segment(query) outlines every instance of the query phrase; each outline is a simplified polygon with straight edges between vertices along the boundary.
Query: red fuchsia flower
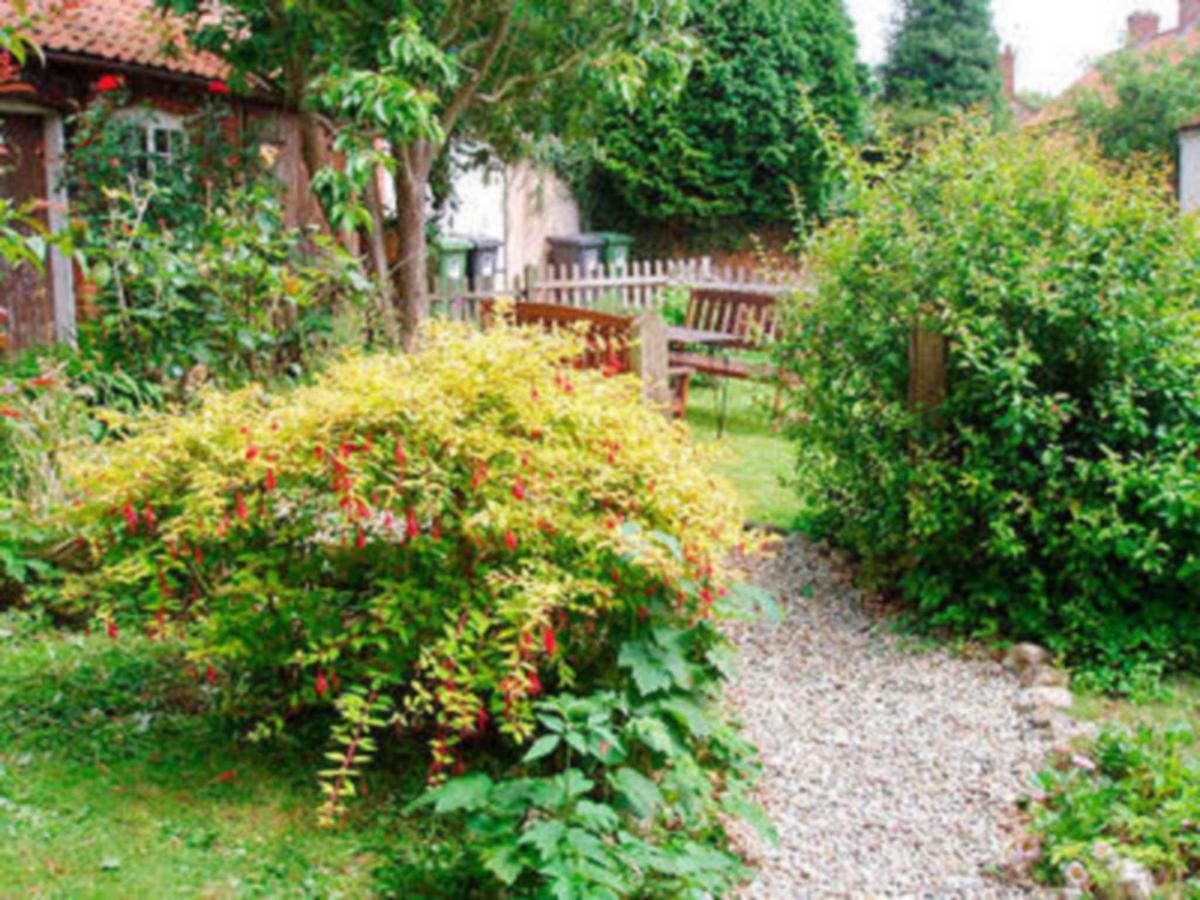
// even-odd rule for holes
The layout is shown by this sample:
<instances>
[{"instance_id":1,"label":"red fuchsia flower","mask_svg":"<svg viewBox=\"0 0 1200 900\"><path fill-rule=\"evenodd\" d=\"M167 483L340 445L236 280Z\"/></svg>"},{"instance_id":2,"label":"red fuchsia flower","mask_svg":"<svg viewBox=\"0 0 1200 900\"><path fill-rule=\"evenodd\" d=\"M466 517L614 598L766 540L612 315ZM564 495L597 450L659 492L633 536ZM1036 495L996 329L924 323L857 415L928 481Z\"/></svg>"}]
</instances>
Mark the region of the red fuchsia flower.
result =
<instances>
[{"instance_id":1,"label":"red fuchsia flower","mask_svg":"<svg viewBox=\"0 0 1200 900\"><path fill-rule=\"evenodd\" d=\"M215 685L218 679L217 673L214 667L210 664L206 666L205 675L205 679L209 685Z\"/></svg>"},{"instance_id":2,"label":"red fuchsia flower","mask_svg":"<svg viewBox=\"0 0 1200 900\"><path fill-rule=\"evenodd\" d=\"M107 632L107 636L114 641L118 639L119 635L118 627L115 618L108 621L106 630Z\"/></svg>"},{"instance_id":3,"label":"red fuchsia flower","mask_svg":"<svg viewBox=\"0 0 1200 900\"><path fill-rule=\"evenodd\" d=\"M510 529L505 532L505 543L509 551L514 553L517 548L518 544L517 537L513 531Z\"/></svg>"},{"instance_id":4,"label":"red fuchsia flower","mask_svg":"<svg viewBox=\"0 0 1200 900\"><path fill-rule=\"evenodd\" d=\"M539 390L534 386L531 390L531 399L535 401L539 398Z\"/></svg>"},{"instance_id":5,"label":"red fuchsia flower","mask_svg":"<svg viewBox=\"0 0 1200 900\"><path fill-rule=\"evenodd\" d=\"M147 503L144 513L148 533L153 534L156 527L156 517L150 504Z\"/></svg>"},{"instance_id":6,"label":"red fuchsia flower","mask_svg":"<svg viewBox=\"0 0 1200 900\"><path fill-rule=\"evenodd\" d=\"M406 533L409 539L414 539L418 537L420 533L420 529L416 517L415 513L410 507L406 512Z\"/></svg>"},{"instance_id":7,"label":"red fuchsia flower","mask_svg":"<svg viewBox=\"0 0 1200 900\"><path fill-rule=\"evenodd\" d=\"M121 88L123 80L119 75L107 74L100 77L96 83L96 91L100 93L105 93L115 91Z\"/></svg>"},{"instance_id":8,"label":"red fuchsia flower","mask_svg":"<svg viewBox=\"0 0 1200 900\"><path fill-rule=\"evenodd\" d=\"M21 412L17 410L9 408L0 408L0 417L8 418L13 420L24 418Z\"/></svg>"},{"instance_id":9,"label":"red fuchsia flower","mask_svg":"<svg viewBox=\"0 0 1200 900\"><path fill-rule=\"evenodd\" d=\"M488 475L488 470L485 463L480 463L472 474L471 487L472 492L476 491Z\"/></svg>"},{"instance_id":10,"label":"red fuchsia flower","mask_svg":"<svg viewBox=\"0 0 1200 900\"><path fill-rule=\"evenodd\" d=\"M612 581L616 584L620 584L620 574L617 568L613 567L610 573Z\"/></svg>"},{"instance_id":11,"label":"red fuchsia flower","mask_svg":"<svg viewBox=\"0 0 1200 900\"><path fill-rule=\"evenodd\" d=\"M539 678L536 672L531 671L528 676L527 681L527 687L528 691L531 696L537 696L541 694L542 690L542 686Z\"/></svg>"},{"instance_id":12,"label":"red fuchsia flower","mask_svg":"<svg viewBox=\"0 0 1200 900\"><path fill-rule=\"evenodd\" d=\"M406 465L406 455L403 446L403 442L402 438L397 438L394 456L397 467L402 468Z\"/></svg>"},{"instance_id":13,"label":"red fuchsia flower","mask_svg":"<svg viewBox=\"0 0 1200 900\"><path fill-rule=\"evenodd\" d=\"M268 492L275 492L277 484L275 472L272 469L267 471L265 478L265 487Z\"/></svg>"},{"instance_id":14,"label":"red fuchsia flower","mask_svg":"<svg viewBox=\"0 0 1200 900\"><path fill-rule=\"evenodd\" d=\"M243 495L240 492L236 494L236 513L239 520L244 521L248 518L248 509Z\"/></svg>"},{"instance_id":15,"label":"red fuchsia flower","mask_svg":"<svg viewBox=\"0 0 1200 900\"><path fill-rule=\"evenodd\" d=\"M208 91L213 94L224 95L230 94L230 89L227 83L222 80L211 80L208 84Z\"/></svg>"},{"instance_id":16,"label":"red fuchsia flower","mask_svg":"<svg viewBox=\"0 0 1200 900\"><path fill-rule=\"evenodd\" d=\"M254 460L260 453L259 447L252 445L247 448L245 456L247 460Z\"/></svg>"},{"instance_id":17,"label":"red fuchsia flower","mask_svg":"<svg viewBox=\"0 0 1200 900\"><path fill-rule=\"evenodd\" d=\"M193 546L193 555L196 563L202 565L204 561L202 548L197 544Z\"/></svg>"},{"instance_id":18,"label":"red fuchsia flower","mask_svg":"<svg viewBox=\"0 0 1200 900\"><path fill-rule=\"evenodd\" d=\"M490 719L487 709L481 706L477 713L476 722L476 728L478 732L483 732L486 728Z\"/></svg>"},{"instance_id":19,"label":"red fuchsia flower","mask_svg":"<svg viewBox=\"0 0 1200 900\"><path fill-rule=\"evenodd\" d=\"M323 446L319 444L315 446L313 451L315 458L320 459L324 458L324 450Z\"/></svg>"},{"instance_id":20,"label":"red fuchsia flower","mask_svg":"<svg viewBox=\"0 0 1200 900\"><path fill-rule=\"evenodd\" d=\"M316 692L318 696L323 698L327 692L329 687L324 671L319 669L316 678L314 686Z\"/></svg>"},{"instance_id":21,"label":"red fuchsia flower","mask_svg":"<svg viewBox=\"0 0 1200 900\"><path fill-rule=\"evenodd\" d=\"M129 534L134 535L137 531L137 523L138 517L131 501L126 501L123 511Z\"/></svg>"},{"instance_id":22,"label":"red fuchsia flower","mask_svg":"<svg viewBox=\"0 0 1200 900\"><path fill-rule=\"evenodd\" d=\"M53 377L49 375L43 375L30 379L28 383L30 387L38 388L51 386L55 383Z\"/></svg>"},{"instance_id":23,"label":"red fuchsia flower","mask_svg":"<svg viewBox=\"0 0 1200 900\"><path fill-rule=\"evenodd\" d=\"M359 550L366 548L366 534L361 526L357 528L356 541L356 545Z\"/></svg>"},{"instance_id":24,"label":"red fuchsia flower","mask_svg":"<svg viewBox=\"0 0 1200 900\"><path fill-rule=\"evenodd\" d=\"M553 656L557 647L557 640L556 633L553 628L547 626L542 629L542 640L545 653L549 656Z\"/></svg>"},{"instance_id":25,"label":"red fuchsia flower","mask_svg":"<svg viewBox=\"0 0 1200 900\"><path fill-rule=\"evenodd\" d=\"M517 501L524 501L526 498L526 491L521 481L518 477L514 482L512 489L512 494Z\"/></svg>"}]
</instances>

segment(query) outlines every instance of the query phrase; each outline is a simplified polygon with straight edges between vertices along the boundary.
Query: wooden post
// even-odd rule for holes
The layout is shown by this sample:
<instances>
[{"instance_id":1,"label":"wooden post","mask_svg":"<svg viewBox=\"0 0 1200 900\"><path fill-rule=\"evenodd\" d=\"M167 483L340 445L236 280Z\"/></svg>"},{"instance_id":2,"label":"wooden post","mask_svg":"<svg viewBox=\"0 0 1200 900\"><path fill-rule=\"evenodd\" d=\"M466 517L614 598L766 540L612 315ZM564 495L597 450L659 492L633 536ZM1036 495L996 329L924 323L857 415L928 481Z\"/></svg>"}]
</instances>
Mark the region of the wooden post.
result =
<instances>
[{"instance_id":1,"label":"wooden post","mask_svg":"<svg viewBox=\"0 0 1200 900\"><path fill-rule=\"evenodd\" d=\"M939 330L926 323L931 309L922 307L914 317L910 334L909 365L910 370L908 404L910 410L923 416L927 424L938 429L942 423L941 407L947 395L946 337Z\"/></svg>"},{"instance_id":2,"label":"wooden post","mask_svg":"<svg viewBox=\"0 0 1200 900\"><path fill-rule=\"evenodd\" d=\"M537 266L533 264L526 264L523 284L523 298L519 291L516 298L519 302L522 298L525 302L535 302L536 298L534 293L538 279L537 276Z\"/></svg>"},{"instance_id":3,"label":"wooden post","mask_svg":"<svg viewBox=\"0 0 1200 900\"><path fill-rule=\"evenodd\" d=\"M631 349L631 360L633 369L642 380L644 394L648 401L669 415L671 397L668 376L668 344L666 323L655 311L646 311L635 319L633 330L634 343Z\"/></svg>"}]
</instances>

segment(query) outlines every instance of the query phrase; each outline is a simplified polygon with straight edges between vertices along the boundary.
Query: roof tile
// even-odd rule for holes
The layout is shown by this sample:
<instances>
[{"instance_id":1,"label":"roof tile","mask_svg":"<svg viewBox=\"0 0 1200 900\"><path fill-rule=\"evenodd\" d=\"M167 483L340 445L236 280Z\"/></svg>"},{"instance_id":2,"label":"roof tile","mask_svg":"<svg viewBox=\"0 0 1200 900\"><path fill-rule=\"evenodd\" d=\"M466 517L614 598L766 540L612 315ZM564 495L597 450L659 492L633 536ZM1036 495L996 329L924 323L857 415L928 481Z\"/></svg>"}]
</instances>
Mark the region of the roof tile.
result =
<instances>
[{"instance_id":1,"label":"roof tile","mask_svg":"<svg viewBox=\"0 0 1200 900\"><path fill-rule=\"evenodd\" d=\"M174 73L209 78L223 78L227 70L223 62L214 55L196 51L188 46L181 23L177 18L166 16L156 8L154 0L33 0L27 6L36 19L32 37L44 50L84 55L108 61L160 69ZM0 22L11 21L16 15L10 0L0 0Z\"/></svg>"}]
</instances>

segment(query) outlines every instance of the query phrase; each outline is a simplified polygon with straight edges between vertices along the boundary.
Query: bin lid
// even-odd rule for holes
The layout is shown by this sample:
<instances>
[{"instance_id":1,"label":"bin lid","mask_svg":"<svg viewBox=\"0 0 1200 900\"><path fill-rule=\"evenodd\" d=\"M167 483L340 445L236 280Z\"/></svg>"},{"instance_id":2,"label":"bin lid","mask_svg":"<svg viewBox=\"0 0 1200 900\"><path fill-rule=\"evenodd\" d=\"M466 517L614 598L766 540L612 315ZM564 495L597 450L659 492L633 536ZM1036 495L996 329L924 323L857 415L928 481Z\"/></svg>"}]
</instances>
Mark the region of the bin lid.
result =
<instances>
[{"instance_id":1,"label":"bin lid","mask_svg":"<svg viewBox=\"0 0 1200 900\"><path fill-rule=\"evenodd\" d=\"M498 250L503 244L503 240L486 236L472 236L468 239L472 244L474 250Z\"/></svg>"},{"instance_id":2,"label":"bin lid","mask_svg":"<svg viewBox=\"0 0 1200 900\"><path fill-rule=\"evenodd\" d=\"M473 249L474 245L471 239L460 236L447 235L445 236L440 236L435 240L435 244L440 251L445 252L465 252Z\"/></svg>"},{"instance_id":3,"label":"bin lid","mask_svg":"<svg viewBox=\"0 0 1200 900\"><path fill-rule=\"evenodd\" d=\"M601 235L594 233L578 233L578 234L550 237L547 240L552 244L583 248L596 248L601 247L605 244L605 240Z\"/></svg>"},{"instance_id":4,"label":"bin lid","mask_svg":"<svg viewBox=\"0 0 1200 900\"><path fill-rule=\"evenodd\" d=\"M635 240L633 236L623 233L611 232L597 232L596 236L602 238L606 244L613 244L631 246Z\"/></svg>"}]
</instances>

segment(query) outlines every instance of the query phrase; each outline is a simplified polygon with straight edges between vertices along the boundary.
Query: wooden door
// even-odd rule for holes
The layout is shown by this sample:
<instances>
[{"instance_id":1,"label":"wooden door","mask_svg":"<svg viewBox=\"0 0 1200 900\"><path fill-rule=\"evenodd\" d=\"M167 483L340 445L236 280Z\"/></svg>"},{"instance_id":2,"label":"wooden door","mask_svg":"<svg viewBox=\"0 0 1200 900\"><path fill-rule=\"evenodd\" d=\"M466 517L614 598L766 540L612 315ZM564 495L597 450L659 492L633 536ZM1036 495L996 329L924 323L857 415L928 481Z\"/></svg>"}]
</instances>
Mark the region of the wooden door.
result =
<instances>
[{"instance_id":1,"label":"wooden door","mask_svg":"<svg viewBox=\"0 0 1200 900\"><path fill-rule=\"evenodd\" d=\"M0 159L0 195L19 205L32 200L46 200L48 193L45 154L44 119L40 115L0 113L0 132L6 152ZM0 306L8 309L8 345L10 349L19 349L50 341L53 335L54 309L49 270L41 271L27 264L20 265L15 270L0 259ZM39 215L45 217L44 209Z\"/></svg>"}]
</instances>

